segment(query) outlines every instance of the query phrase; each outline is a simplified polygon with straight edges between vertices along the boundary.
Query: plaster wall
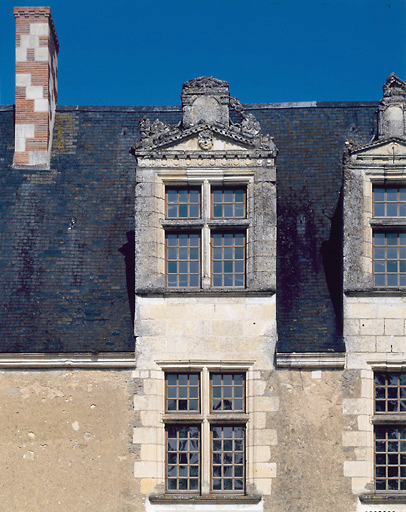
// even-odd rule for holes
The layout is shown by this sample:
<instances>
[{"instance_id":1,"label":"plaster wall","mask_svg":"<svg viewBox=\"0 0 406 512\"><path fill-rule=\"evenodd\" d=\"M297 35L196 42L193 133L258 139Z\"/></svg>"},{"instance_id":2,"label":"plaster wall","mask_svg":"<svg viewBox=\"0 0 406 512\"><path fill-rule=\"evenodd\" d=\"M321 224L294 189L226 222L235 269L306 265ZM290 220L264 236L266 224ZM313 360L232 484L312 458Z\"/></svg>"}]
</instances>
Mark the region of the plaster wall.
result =
<instances>
[{"instance_id":1,"label":"plaster wall","mask_svg":"<svg viewBox=\"0 0 406 512\"><path fill-rule=\"evenodd\" d=\"M131 438L134 415L132 404L133 389L130 371L97 370L54 371L50 370L17 371L7 370L0 372L0 448L1 490L0 512L74 511L79 512L116 512L134 511L134 494L133 461L135 456Z\"/></svg>"}]
</instances>

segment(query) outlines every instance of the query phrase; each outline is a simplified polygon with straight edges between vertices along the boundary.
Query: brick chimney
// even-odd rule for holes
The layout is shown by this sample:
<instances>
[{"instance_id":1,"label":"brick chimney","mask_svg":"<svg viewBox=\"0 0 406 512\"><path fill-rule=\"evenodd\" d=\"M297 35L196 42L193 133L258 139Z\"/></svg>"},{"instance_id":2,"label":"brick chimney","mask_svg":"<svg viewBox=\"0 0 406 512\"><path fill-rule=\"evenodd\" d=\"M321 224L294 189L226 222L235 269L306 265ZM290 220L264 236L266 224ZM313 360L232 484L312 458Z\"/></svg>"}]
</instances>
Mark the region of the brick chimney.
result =
<instances>
[{"instance_id":1,"label":"brick chimney","mask_svg":"<svg viewBox=\"0 0 406 512\"><path fill-rule=\"evenodd\" d=\"M52 136L57 100L57 56L59 49L59 45L50 9L49 7L14 7L14 14L16 21L16 64L15 115L15 140L14 167L36 166L49 167Z\"/></svg>"}]
</instances>

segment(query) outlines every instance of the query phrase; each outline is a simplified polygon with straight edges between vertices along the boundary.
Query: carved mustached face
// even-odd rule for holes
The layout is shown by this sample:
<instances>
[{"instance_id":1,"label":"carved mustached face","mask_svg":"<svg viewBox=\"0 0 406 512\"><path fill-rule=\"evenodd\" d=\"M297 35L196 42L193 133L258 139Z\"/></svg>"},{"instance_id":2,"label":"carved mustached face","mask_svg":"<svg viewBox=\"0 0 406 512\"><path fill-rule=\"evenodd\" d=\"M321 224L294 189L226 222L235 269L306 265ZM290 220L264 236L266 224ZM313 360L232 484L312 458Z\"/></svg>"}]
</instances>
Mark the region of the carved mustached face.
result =
<instances>
[{"instance_id":1,"label":"carved mustached face","mask_svg":"<svg viewBox=\"0 0 406 512\"><path fill-rule=\"evenodd\" d=\"M211 149L213 145L213 141L212 134L210 130L204 130L198 134L198 141L199 147L203 150L209 150Z\"/></svg>"}]
</instances>

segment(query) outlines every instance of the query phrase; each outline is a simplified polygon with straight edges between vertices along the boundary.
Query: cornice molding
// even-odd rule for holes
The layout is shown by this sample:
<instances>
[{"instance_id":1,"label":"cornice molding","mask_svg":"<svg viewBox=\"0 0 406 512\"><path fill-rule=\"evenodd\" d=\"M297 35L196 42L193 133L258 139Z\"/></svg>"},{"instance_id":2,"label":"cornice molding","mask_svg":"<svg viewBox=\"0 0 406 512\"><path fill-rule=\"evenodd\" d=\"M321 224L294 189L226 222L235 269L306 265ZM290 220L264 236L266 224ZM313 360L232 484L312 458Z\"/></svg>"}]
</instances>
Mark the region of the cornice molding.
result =
<instances>
[{"instance_id":1,"label":"cornice molding","mask_svg":"<svg viewBox=\"0 0 406 512\"><path fill-rule=\"evenodd\" d=\"M192 167L198 169L204 167L209 168L214 167L218 168L251 167L269 167L275 165L274 159L260 154L254 155L250 155L245 152L238 153L234 151L230 151L226 154L222 151L220 154L210 153L203 154L198 152L189 152L184 151L179 152L180 158L176 155L172 157L163 156L161 153L156 155L150 154L145 156L139 157L137 163L138 167L165 168L172 168L176 169L181 168L187 168L189 171Z\"/></svg>"},{"instance_id":2,"label":"cornice molding","mask_svg":"<svg viewBox=\"0 0 406 512\"><path fill-rule=\"evenodd\" d=\"M324 352L302 353L297 352L293 353L276 353L276 366L280 368L294 368L317 369L325 368L328 369L343 369L345 366L345 353L332 353Z\"/></svg>"},{"instance_id":3,"label":"cornice molding","mask_svg":"<svg viewBox=\"0 0 406 512\"><path fill-rule=\"evenodd\" d=\"M90 368L115 368L128 369L135 368L135 356L134 352L121 352L81 353L75 352L73 353L4 353L0 354L0 369L29 369L74 368L92 369Z\"/></svg>"}]
</instances>

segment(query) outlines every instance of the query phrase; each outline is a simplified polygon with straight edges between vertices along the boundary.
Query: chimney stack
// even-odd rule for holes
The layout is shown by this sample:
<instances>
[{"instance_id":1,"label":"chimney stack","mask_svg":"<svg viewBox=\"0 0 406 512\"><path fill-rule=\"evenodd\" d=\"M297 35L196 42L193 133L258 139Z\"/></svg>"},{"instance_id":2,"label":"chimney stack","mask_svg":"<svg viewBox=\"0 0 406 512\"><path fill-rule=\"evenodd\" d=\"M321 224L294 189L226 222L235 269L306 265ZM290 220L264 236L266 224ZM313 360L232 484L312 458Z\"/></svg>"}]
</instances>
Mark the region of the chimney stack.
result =
<instances>
[{"instance_id":1,"label":"chimney stack","mask_svg":"<svg viewBox=\"0 0 406 512\"><path fill-rule=\"evenodd\" d=\"M59 45L50 9L49 7L14 7L14 14L16 21L16 53L15 126L15 140L14 167L35 166L49 168L52 136L57 100L57 56L59 49Z\"/></svg>"}]
</instances>

